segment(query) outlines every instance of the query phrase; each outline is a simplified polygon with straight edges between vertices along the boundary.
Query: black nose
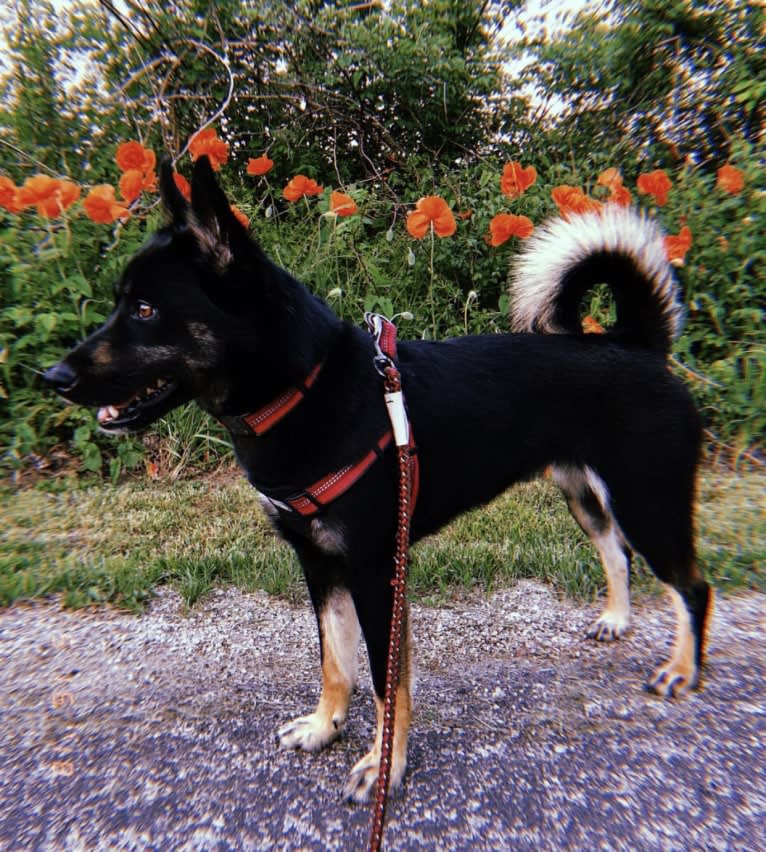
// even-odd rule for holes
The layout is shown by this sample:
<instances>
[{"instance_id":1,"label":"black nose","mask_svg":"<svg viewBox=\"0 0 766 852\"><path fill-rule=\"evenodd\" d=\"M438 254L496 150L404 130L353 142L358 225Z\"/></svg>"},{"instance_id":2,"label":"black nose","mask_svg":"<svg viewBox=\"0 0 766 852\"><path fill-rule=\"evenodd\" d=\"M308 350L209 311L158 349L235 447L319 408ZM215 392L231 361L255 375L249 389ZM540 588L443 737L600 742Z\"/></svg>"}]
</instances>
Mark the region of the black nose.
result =
<instances>
[{"instance_id":1,"label":"black nose","mask_svg":"<svg viewBox=\"0 0 766 852\"><path fill-rule=\"evenodd\" d=\"M76 384L78 380L76 373L64 361L53 366L44 372L42 378L48 385L59 393L63 393L72 390Z\"/></svg>"}]
</instances>

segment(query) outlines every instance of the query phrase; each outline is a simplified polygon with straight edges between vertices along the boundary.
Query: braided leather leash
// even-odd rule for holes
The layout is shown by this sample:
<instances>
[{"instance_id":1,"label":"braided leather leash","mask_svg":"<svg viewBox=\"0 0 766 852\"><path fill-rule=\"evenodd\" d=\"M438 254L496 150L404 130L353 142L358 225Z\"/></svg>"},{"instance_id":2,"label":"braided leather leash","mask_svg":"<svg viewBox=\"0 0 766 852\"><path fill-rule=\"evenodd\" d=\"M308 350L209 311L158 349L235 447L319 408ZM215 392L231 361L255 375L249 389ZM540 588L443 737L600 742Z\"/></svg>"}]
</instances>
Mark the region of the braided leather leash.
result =
<instances>
[{"instance_id":1,"label":"braided leather leash","mask_svg":"<svg viewBox=\"0 0 766 852\"><path fill-rule=\"evenodd\" d=\"M406 608L406 575L408 560L411 508L411 460L409 442L409 426L404 408L400 373L388 353L380 349L381 324L386 323L386 329L394 328L388 321L368 314L366 319L376 345L376 366L384 379L385 398L393 428L398 460L398 494L396 539L395 543L392 614L387 662L380 761L369 846L370 852L378 852L381 846L390 777L394 730L396 695L400 679L400 660Z\"/></svg>"}]
</instances>

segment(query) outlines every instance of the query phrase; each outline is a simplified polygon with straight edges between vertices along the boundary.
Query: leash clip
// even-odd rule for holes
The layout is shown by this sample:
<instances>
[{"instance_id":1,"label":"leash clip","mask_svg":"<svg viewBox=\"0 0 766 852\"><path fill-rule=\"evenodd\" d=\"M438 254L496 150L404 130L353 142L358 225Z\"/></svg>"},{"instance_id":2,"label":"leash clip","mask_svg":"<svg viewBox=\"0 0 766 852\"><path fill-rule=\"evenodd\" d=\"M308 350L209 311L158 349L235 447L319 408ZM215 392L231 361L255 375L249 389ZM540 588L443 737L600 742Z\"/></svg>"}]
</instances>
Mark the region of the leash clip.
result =
<instances>
[{"instance_id":1,"label":"leash clip","mask_svg":"<svg viewBox=\"0 0 766 852\"><path fill-rule=\"evenodd\" d=\"M388 329L393 329L395 335L395 326L386 318L379 314L371 312L365 312L364 317L369 332L372 337L375 353L373 363L380 376L386 378L386 370L395 367L394 362L391 356L385 351L381 344L381 340Z\"/></svg>"}]
</instances>

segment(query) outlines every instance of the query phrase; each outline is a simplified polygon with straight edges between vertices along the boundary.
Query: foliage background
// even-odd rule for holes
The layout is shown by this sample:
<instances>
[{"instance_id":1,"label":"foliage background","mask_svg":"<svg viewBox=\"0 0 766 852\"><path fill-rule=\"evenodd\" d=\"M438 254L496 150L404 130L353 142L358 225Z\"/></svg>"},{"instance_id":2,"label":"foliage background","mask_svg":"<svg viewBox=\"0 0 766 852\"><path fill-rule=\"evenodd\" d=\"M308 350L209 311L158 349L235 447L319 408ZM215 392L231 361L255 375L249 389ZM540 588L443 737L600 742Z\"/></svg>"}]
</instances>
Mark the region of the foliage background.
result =
<instances>
[{"instance_id":1,"label":"foliage background","mask_svg":"<svg viewBox=\"0 0 766 852\"><path fill-rule=\"evenodd\" d=\"M514 242L493 250L484 242L490 218L501 210L529 216L536 224L556 212L549 190L560 183L576 185L597 196L596 177L606 167L619 167L634 196L637 174L663 167L675 183L667 206L653 210L671 234L687 224L695 240L678 275L688 310L687 325L674 354L674 366L688 381L702 408L712 445L732 459L758 459L766 429L766 349L763 336L766 189L764 180L765 14L756 3L670 2L606 2L565 18L554 34L533 20L510 32L524 0L449 0L341 3L302 0L288 5L265 2L75 2L61 11L44 0L17 0L2 12L9 58L0 88L0 172L18 183L40 171L87 184L116 183L115 149L129 138L179 158L178 169L188 172L187 141L200 128L213 123L231 147L221 178L267 251L354 323L366 308L399 315L403 336L435 336L507 329L505 284ZM211 464L225 448L225 438L193 407L173 415L141 440L101 443L91 412L63 406L42 392L36 375L110 312L112 281L162 215L148 196L125 225L98 226L76 211L57 220L0 212L0 438L6 465L47 465L74 454L86 470L119 472L146 461L152 471L178 472L188 463ZM470 212L451 239L419 242L407 236L403 220L418 197L433 193L443 195L457 212ZM538 182L517 201L500 195L501 166L511 158L538 168ZM296 172L310 176L329 189L316 202L289 205L280 190ZM337 221L326 212L330 186L353 194L361 215ZM745 172L745 190L734 196L715 189L716 170L728 161ZM265 178L247 177L244 164L265 151L276 164ZM597 294L590 310L601 320L609 317Z\"/></svg>"}]
</instances>

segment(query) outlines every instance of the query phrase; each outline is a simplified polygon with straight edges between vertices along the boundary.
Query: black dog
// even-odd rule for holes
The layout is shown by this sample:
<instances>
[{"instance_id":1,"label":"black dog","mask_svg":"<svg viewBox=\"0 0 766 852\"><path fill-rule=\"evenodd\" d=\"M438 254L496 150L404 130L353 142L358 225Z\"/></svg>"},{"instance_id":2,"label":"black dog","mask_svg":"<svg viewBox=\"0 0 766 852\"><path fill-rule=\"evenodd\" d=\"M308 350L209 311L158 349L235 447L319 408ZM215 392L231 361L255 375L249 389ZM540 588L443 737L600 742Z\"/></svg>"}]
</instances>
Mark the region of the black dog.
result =
<instances>
[{"instance_id":1,"label":"black dog","mask_svg":"<svg viewBox=\"0 0 766 852\"><path fill-rule=\"evenodd\" d=\"M131 260L115 288L116 307L107 322L45 374L46 382L68 401L99 407L100 428L113 434L141 429L182 403L194 400L229 428L240 464L263 498L275 526L298 554L318 620L323 678L317 710L279 729L282 745L318 751L340 735L355 679L360 632L367 645L378 711L377 736L369 753L354 766L345 790L352 799L366 800L377 778L391 602L397 471L371 336L339 320L329 307L268 259L235 218L205 157L194 168L191 206L177 192L168 163L161 172L162 198L172 218ZM675 289L658 230L648 220L609 205L603 213L556 221L538 230L516 268L512 310L515 329L524 333L467 337L440 342L402 341L397 356L419 459L419 494L412 522L413 542L434 531L456 516L551 466L571 511L599 551L608 578L608 603L590 634L601 641L617 638L628 628L630 548L640 552L670 591L678 618L673 657L652 676L649 687L660 694L676 696L697 685L711 593L695 562L692 516L701 427L689 393L669 371L665 360L680 321ZM604 281L614 292L617 321L605 335L582 334L578 309L586 290ZM392 786L402 781L411 713L408 645L405 641L397 701Z\"/></svg>"}]
</instances>

